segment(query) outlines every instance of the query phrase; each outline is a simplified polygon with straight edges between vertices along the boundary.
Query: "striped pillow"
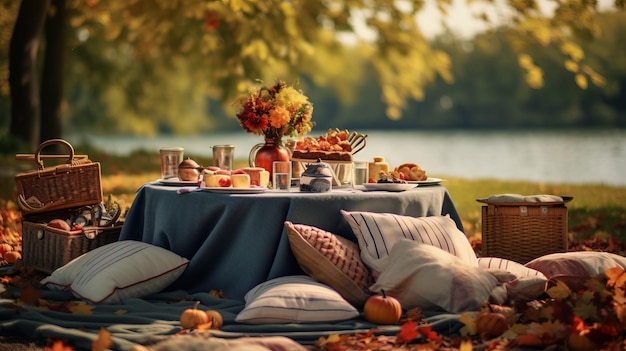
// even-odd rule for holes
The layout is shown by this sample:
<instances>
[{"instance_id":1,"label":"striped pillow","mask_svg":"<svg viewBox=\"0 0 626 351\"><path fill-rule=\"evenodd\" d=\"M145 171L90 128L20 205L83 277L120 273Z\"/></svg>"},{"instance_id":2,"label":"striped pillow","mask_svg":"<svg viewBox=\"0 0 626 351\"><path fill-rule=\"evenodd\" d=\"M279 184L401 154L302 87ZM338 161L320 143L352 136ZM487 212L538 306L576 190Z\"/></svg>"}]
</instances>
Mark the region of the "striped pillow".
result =
<instances>
[{"instance_id":1,"label":"striped pillow","mask_svg":"<svg viewBox=\"0 0 626 351\"><path fill-rule=\"evenodd\" d=\"M334 290L308 276L299 275L280 277L264 282L251 289L245 296L246 305L242 311L236 316L235 321L250 324L273 324L330 322L351 319L358 316L359 312Z\"/></svg>"},{"instance_id":2,"label":"striped pillow","mask_svg":"<svg viewBox=\"0 0 626 351\"><path fill-rule=\"evenodd\" d=\"M478 266L477 258L465 234L458 229L455 223L448 215L444 216L413 217L386 213L358 212L350 212L342 210L342 215L349 224L358 241L363 262L370 267L375 275L383 270L387 265L389 254L394 244L402 239L408 239L437 247L460 258L471 266Z\"/></svg>"},{"instance_id":3,"label":"striped pillow","mask_svg":"<svg viewBox=\"0 0 626 351\"><path fill-rule=\"evenodd\" d=\"M116 242L99 247L80 256L54 271L51 275L43 279L41 283L53 289L62 290L70 289L75 296L93 303L119 303L126 298L141 297L159 292L175 281L183 272L188 264L188 260L166 249L146 243L137 241L126 240Z\"/></svg>"}]
</instances>

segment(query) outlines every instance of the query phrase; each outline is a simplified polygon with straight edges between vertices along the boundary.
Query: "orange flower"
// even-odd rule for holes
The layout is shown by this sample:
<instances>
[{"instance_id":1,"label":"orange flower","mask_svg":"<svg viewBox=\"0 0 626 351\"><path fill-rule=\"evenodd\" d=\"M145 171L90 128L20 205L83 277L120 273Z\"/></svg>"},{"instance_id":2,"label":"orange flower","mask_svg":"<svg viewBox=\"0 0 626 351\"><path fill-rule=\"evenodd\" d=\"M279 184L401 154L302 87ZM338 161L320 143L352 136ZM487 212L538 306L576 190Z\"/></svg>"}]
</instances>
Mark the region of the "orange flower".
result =
<instances>
[{"instance_id":1,"label":"orange flower","mask_svg":"<svg viewBox=\"0 0 626 351\"><path fill-rule=\"evenodd\" d=\"M269 87L263 87L258 90L239 98L238 103L241 108L237 116L240 126L247 132L275 139L279 142L284 135L295 136L301 136L311 131L313 126L312 117L313 107L305 95L282 81L278 81L275 85Z\"/></svg>"}]
</instances>

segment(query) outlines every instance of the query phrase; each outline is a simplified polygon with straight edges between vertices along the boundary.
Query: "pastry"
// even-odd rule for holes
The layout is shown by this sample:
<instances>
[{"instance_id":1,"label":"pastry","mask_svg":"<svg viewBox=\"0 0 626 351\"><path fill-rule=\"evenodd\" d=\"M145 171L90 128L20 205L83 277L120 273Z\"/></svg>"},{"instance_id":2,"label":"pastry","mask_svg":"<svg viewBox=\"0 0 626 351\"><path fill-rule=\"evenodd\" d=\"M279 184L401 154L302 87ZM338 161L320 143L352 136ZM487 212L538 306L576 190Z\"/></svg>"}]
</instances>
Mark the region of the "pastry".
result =
<instances>
[{"instance_id":1,"label":"pastry","mask_svg":"<svg viewBox=\"0 0 626 351\"><path fill-rule=\"evenodd\" d=\"M322 160L343 161L352 162L352 146L348 139L349 133L345 131L334 130L330 129L326 134L316 138L308 136L296 142L292 155L292 159Z\"/></svg>"},{"instance_id":2,"label":"pastry","mask_svg":"<svg viewBox=\"0 0 626 351\"><path fill-rule=\"evenodd\" d=\"M404 179L410 181L422 181L427 180L426 170L424 170L418 165L414 163L403 163L394 169L394 171L402 173L404 175Z\"/></svg>"},{"instance_id":3,"label":"pastry","mask_svg":"<svg viewBox=\"0 0 626 351\"><path fill-rule=\"evenodd\" d=\"M251 183L250 176L249 174L245 173L234 173L230 175L231 179L232 185L235 188L250 188Z\"/></svg>"},{"instance_id":4,"label":"pastry","mask_svg":"<svg viewBox=\"0 0 626 351\"><path fill-rule=\"evenodd\" d=\"M314 151L300 150L294 150L292 154L292 159L297 159L318 160L316 159L335 161L345 161L349 162L352 161L352 156L351 152L339 151L322 151L318 150Z\"/></svg>"},{"instance_id":5,"label":"pastry","mask_svg":"<svg viewBox=\"0 0 626 351\"><path fill-rule=\"evenodd\" d=\"M267 187L270 182L269 172L261 167L249 167L245 168L241 168L242 171L250 175L250 186L256 186Z\"/></svg>"},{"instance_id":6,"label":"pastry","mask_svg":"<svg viewBox=\"0 0 626 351\"><path fill-rule=\"evenodd\" d=\"M214 174L210 175L205 175L204 180L205 186L208 187L229 187L231 184L231 178L229 175L217 174Z\"/></svg>"}]
</instances>

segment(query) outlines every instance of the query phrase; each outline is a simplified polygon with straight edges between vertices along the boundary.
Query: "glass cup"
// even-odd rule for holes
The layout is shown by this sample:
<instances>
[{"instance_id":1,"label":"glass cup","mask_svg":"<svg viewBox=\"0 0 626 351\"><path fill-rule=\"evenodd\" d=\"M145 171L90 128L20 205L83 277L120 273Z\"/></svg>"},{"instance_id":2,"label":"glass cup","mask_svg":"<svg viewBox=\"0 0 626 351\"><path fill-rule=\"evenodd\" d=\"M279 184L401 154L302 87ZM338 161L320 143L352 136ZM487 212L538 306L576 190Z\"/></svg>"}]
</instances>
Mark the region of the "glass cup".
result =
<instances>
[{"instance_id":1,"label":"glass cup","mask_svg":"<svg viewBox=\"0 0 626 351\"><path fill-rule=\"evenodd\" d=\"M161 171L161 179L168 179L178 177L178 168L179 164L183 161L184 148L180 147L160 147Z\"/></svg>"},{"instance_id":2,"label":"glass cup","mask_svg":"<svg viewBox=\"0 0 626 351\"><path fill-rule=\"evenodd\" d=\"M214 166L218 167L225 170L232 170L233 168L234 145L212 145L213 153L213 160Z\"/></svg>"},{"instance_id":3,"label":"glass cup","mask_svg":"<svg viewBox=\"0 0 626 351\"><path fill-rule=\"evenodd\" d=\"M273 161L272 172L272 186L274 191L289 191L291 185L292 165L292 161Z\"/></svg>"},{"instance_id":4,"label":"glass cup","mask_svg":"<svg viewBox=\"0 0 626 351\"><path fill-rule=\"evenodd\" d=\"M353 185L362 185L368 182L368 162L366 161L355 161L354 160L352 170L353 168Z\"/></svg>"}]
</instances>

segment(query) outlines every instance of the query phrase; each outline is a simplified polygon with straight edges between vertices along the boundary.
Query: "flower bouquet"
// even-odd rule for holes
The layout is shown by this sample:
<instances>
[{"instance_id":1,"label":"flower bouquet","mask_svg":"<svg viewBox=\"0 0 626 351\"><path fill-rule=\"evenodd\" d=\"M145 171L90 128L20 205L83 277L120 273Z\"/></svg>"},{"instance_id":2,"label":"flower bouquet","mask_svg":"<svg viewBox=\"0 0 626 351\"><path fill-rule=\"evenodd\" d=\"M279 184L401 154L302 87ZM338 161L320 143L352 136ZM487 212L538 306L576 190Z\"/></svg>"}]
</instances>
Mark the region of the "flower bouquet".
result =
<instances>
[{"instance_id":1,"label":"flower bouquet","mask_svg":"<svg viewBox=\"0 0 626 351\"><path fill-rule=\"evenodd\" d=\"M306 96L301 92L279 80L273 85L269 87L263 87L239 98L237 103L241 108L237 116L239 122L242 128L247 132L259 135L264 135L266 139L274 139L280 144L283 136L302 136L311 131L313 124L312 119L313 107Z\"/></svg>"}]
</instances>

